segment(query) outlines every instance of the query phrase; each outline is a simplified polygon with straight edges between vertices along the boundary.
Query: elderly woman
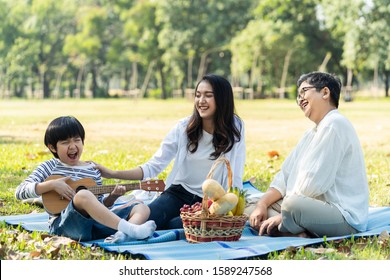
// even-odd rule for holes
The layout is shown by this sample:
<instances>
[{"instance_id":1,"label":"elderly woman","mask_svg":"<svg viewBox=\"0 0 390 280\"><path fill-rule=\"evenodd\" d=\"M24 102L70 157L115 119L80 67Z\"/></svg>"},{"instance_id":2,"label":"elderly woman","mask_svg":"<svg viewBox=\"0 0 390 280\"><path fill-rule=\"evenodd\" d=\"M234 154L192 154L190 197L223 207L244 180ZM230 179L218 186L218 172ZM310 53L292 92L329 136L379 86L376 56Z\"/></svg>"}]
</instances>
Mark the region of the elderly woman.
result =
<instances>
[{"instance_id":1,"label":"elderly woman","mask_svg":"<svg viewBox=\"0 0 390 280\"><path fill-rule=\"evenodd\" d=\"M304 237L313 236L320 237L353 234L366 229L368 216L368 204L369 194L363 152L355 130L349 121L338 110L341 86L339 78L327 73L317 72L301 75L297 83L298 89L297 104L304 113L306 117L315 123L315 127L306 132L296 147L286 159L267 191L259 200L250 215L249 221L252 227L259 230L259 235L266 234L276 236L297 236Z\"/></svg>"}]
</instances>

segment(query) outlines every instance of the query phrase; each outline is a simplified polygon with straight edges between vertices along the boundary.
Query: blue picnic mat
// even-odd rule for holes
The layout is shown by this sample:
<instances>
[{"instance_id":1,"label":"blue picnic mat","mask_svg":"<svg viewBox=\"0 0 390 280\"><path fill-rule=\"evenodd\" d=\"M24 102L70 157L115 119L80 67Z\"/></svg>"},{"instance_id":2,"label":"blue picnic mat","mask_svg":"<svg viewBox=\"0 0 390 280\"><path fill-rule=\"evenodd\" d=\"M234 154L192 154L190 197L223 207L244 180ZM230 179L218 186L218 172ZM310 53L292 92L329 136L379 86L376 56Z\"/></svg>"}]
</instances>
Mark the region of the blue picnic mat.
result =
<instances>
[{"instance_id":1,"label":"blue picnic mat","mask_svg":"<svg viewBox=\"0 0 390 280\"><path fill-rule=\"evenodd\" d=\"M258 236L257 232L246 226L239 241L233 242L212 242L193 244L186 241L183 229L165 230L156 231L152 237L146 240L142 240L127 242L116 244L106 243L102 240L96 240L88 242L81 242L85 246L98 246L108 251L120 253L130 253L134 255L143 255L146 259L157 260L217 260L240 259L264 255L274 251L283 250L290 246L303 246L325 242L323 238L274 237L262 236ZM354 235L355 237L370 236L378 235L384 231L390 232L390 207L371 207L369 210L369 221L367 231ZM0 220L12 225L20 225L25 229L29 231L48 231L48 216L45 212L32 214L7 216L0 216ZM262 194L249 182L244 182L244 187L251 196L257 196ZM346 238L350 238L351 235L326 238L327 241Z\"/></svg>"}]
</instances>

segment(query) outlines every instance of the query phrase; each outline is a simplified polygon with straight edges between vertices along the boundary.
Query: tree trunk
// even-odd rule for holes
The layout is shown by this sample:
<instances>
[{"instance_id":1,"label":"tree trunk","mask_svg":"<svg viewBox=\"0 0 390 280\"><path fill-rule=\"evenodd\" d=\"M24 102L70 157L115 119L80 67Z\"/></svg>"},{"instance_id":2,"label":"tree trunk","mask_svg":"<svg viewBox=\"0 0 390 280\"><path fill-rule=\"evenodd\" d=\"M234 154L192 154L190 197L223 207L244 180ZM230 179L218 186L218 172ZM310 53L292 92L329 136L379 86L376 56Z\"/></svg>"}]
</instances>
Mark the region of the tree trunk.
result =
<instances>
[{"instance_id":1,"label":"tree trunk","mask_svg":"<svg viewBox=\"0 0 390 280\"><path fill-rule=\"evenodd\" d=\"M326 72L326 67L331 57L332 56L330 52L327 52L321 65L319 66L318 71L322 72Z\"/></svg>"},{"instance_id":2,"label":"tree trunk","mask_svg":"<svg viewBox=\"0 0 390 280\"><path fill-rule=\"evenodd\" d=\"M390 75L390 71L388 70L386 71L385 69L385 97L389 97L389 91Z\"/></svg>"},{"instance_id":3,"label":"tree trunk","mask_svg":"<svg viewBox=\"0 0 390 280\"><path fill-rule=\"evenodd\" d=\"M49 98L50 96L50 84L48 78L47 71L45 71L43 75L43 97L45 98Z\"/></svg>"},{"instance_id":4,"label":"tree trunk","mask_svg":"<svg viewBox=\"0 0 390 280\"><path fill-rule=\"evenodd\" d=\"M260 73L259 68L260 68L259 66L260 48L257 48L255 51L252 62L250 74L249 83L249 87L253 89L254 89L255 82L259 76Z\"/></svg>"},{"instance_id":5,"label":"tree trunk","mask_svg":"<svg viewBox=\"0 0 390 280\"><path fill-rule=\"evenodd\" d=\"M350 68L348 68L347 73L347 87L351 88L352 87L353 73L352 69Z\"/></svg>"},{"instance_id":6,"label":"tree trunk","mask_svg":"<svg viewBox=\"0 0 390 280\"><path fill-rule=\"evenodd\" d=\"M197 82L206 74L207 64L207 58L210 53L220 50L223 50L224 48L224 46L220 47L217 47L206 50L201 56L201 58L198 71Z\"/></svg>"},{"instance_id":7,"label":"tree trunk","mask_svg":"<svg viewBox=\"0 0 390 280\"><path fill-rule=\"evenodd\" d=\"M197 82L203 77L205 71L204 67L205 69L206 60L208 53L208 51L204 52L201 56L201 58L198 71Z\"/></svg>"},{"instance_id":8,"label":"tree trunk","mask_svg":"<svg viewBox=\"0 0 390 280\"><path fill-rule=\"evenodd\" d=\"M187 88L191 88L193 87L192 82L192 74L193 60L193 56L191 55L188 59L187 77L188 81L187 82Z\"/></svg>"},{"instance_id":9,"label":"tree trunk","mask_svg":"<svg viewBox=\"0 0 390 280\"><path fill-rule=\"evenodd\" d=\"M122 88L126 91L128 91L130 88L130 84L129 80L131 75L130 74L131 72L128 67L125 67L123 71L124 88Z\"/></svg>"},{"instance_id":10,"label":"tree trunk","mask_svg":"<svg viewBox=\"0 0 390 280\"><path fill-rule=\"evenodd\" d=\"M52 98L58 99L60 96L60 86L62 79L62 77L64 73L66 70L67 66L65 65L63 65L56 74L56 82Z\"/></svg>"},{"instance_id":11,"label":"tree trunk","mask_svg":"<svg viewBox=\"0 0 390 280\"><path fill-rule=\"evenodd\" d=\"M81 95L80 96L81 92L81 83L84 70L84 65L86 64L84 64L80 67L77 78L77 83L75 91L73 95L73 97L79 99Z\"/></svg>"},{"instance_id":12,"label":"tree trunk","mask_svg":"<svg viewBox=\"0 0 390 280\"><path fill-rule=\"evenodd\" d=\"M39 68L39 80L40 86L39 93L40 91L39 98L45 98L49 97L49 93L47 91L46 86L47 88L46 81L46 66L45 64L41 64Z\"/></svg>"},{"instance_id":13,"label":"tree trunk","mask_svg":"<svg viewBox=\"0 0 390 280\"><path fill-rule=\"evenodd\" d=\"M133 62L132 65L132 72L131 76L130 89L137 89L138 87L138 82L137 84L138 77L138 73L137 62Z\"/></svg>"},{"instance_id":14,"label":"tree trunk","mask_svg":"<svg viewBox=\"0 0 390 280\"><path fill-rule=\"evenodd\" d=\"M149 64L145 78L141 88L141 92L140 96L143 97L144 97L152 72L155 62L155 60L152 60Z\"/></svg>"},{"instance_id":15,"label":"tree trunk","mask_svg":"<svg viewBox=\"0 0 390 280\"><path fill-rule=\"evenodd\" d=\"M93 98L98 96L99 95L98 90L97 75L97 71L95 66L93 66L92 69L92 96Z\"/></svg>"},{"instance_id":16,"label":"tree trunk","mask_svg":"<svg viewBox=\"0 0 390 280\"><path fill-rule=\"evenodd\" d=\"M162 93L161 95L162 99L167 99L167 92L165 88L165 76L163 72L163 66L160 62L158 68L158 70L160 75L161 83L161 87Z\"/></svg>"},{"instance_id":17,"label":"tree trunk","mask_svg":"<svg viewBox=\"0 0 390 280\"><path fill-rule=\"evenodd\" d=\"M285 56L283 69L280 86L279 97L280 99L284 99L285 97L285 88L288 71L290 60L293 50L291 49L290 48L287 52L286 56Z\"/></svg>"},{"instance_id":18,"label":"tree trunk","mask_svg":"<svg viewBox=\"0 0 390 280\"><path fill-rule=\"evenodd\" d=\"M344 101L348 102L352 101L352 88L353 72L351 68L348 68L347 71L347 81L344 93Z\"/></svg>"},{"instance_id":19,"label":"tree trunk","mask_svg":"<svg viewBox=\"0 0 390 280\"><path fill-rule=\"evenodd\" d=\"M374 70L373 83L373 87L375 91L377 91L379 83L378 82L379 78L378 80L379 65L377 61L375 64Z\"/></svg>"}]
</instances>

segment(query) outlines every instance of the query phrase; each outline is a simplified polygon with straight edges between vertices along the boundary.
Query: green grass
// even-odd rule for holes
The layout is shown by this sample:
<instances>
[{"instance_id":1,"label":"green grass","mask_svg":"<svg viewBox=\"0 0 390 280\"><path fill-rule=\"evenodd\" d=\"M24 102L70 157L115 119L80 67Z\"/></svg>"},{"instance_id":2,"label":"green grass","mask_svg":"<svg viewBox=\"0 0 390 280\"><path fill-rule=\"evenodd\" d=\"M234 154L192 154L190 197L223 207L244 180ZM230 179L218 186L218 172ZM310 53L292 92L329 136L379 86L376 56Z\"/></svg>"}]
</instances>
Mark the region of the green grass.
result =
<instances>
[{"instance_id":1,"label":"green grass","mask_svg":"<svg viewBox=\"0 0 390 280\"><path fill-rule=\"evenodd\" d=\"M155 152L164 136L179 119L190 114L193 107L192 102L187 100L147 100L104 99L100 100L77 100L39 101L1 100L0 108L0 215L23 214L44 211L40 208L22 203L14 198L14 191L17 185L41 162L51 157L43 143L44 131L51 120L61 115L74 115L82 122L86 131L86 139L83 159L95 161L114 169L128 169L143 163ZM283 160L297 143L305 130L313 126L303 115L292 100L238 100L236 104L237 113L244 119L246 130L247 158L244 179L254 178L255 185L262 190L266 190L275 173L279 170ZM350 119L357 131L364 150L370 189L370 206L390 206L390 99L358 100L340 104L340 111ZM21 229L0 224L0 259L20 258L25 259L41 258L49 259L130 259L136 256L112 254L97 248L85 248L74 242L59 246L53 237L36 233L29 233ZM266 258L273 259L390 259L389 237L383 236L335 242L326 242L315 248L289 248L283 251L270 254ZM280 154L279 159L270 159L267 153L274 150ZM171 169L169 168L159 176L164 180Z\"/></svg>"}]
</instances>

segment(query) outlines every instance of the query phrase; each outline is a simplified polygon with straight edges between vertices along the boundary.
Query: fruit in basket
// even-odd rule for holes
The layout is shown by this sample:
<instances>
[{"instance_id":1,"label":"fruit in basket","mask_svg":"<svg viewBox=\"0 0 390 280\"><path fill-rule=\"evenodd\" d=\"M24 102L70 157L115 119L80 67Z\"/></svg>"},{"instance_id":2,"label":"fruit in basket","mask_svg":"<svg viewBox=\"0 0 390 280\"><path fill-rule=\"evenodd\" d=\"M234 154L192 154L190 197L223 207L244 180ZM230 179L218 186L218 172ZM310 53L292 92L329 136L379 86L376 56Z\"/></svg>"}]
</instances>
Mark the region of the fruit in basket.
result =
<instances>
[{"instance_id":1,"label":"fruit in basket","mask_svg":"<svg viewBox=\"0 0 390 280\"><path fill-rule=\"evenodd\" d=\"M237 195L238 199L239 197L239 191L238 187L232 187L228 189L229 193L233 193ZM237 204L232 210L231 210L233 214L234 215L235 215L238 203Z\"/></svg>"},{"instance_id":2,"label":"fruit in basket","mask_svg":"<svg viewBox=\"0 0 390 280\"><path fill-rule=\"evenodd\" d=\"M238 198L238 202L237 204L232 210L233 215L238 216L242 215L244 212L246 204L246 190L241 190L237 187L233 187L228 190L232 193L236 194Z\"/></svg>"},{"instance_id":3,"label":"fruit in basket","mask_svg":"<svg viewBox=\"0 0 390 280\"><path fill-rule=\"evenodd\" d=\"M217 201L219 199L223 196L224 196L226 192L225 191L218 181L217 181L213 179L207 179L203 182L202 187L203 193L207 195L207 197L213 200L213 201Z\"/></svg>"},{"instance_id":4,"label":"fruit in basket","mask_svg":"<svg viewBox=\"0 0 390 280\"><path fill-rule=\"evenodd\" d=\"M194 203L194 204L190 206L190 205L185 204L180 208L180 212L182 213L186 212L190 213L194 213L201 212L202 208L202 204L199 202L198 202Z\"/></svg>"},{"instance_id":5,"label":"fruit in basket","mask_svg":"<svg viewBox=\"0 0 390 280\"><path fill-rule=\"evenodd\" d=\"M236 194L232 193L226 193L226 194L217 200L213 202L214 203L210 206L209 211L211 214L215 214L224 215L226 214L230 211L236 206L238 202L238 198Z\"/></svg>"},{"instance_id":6,"label":"fruit in basket","mask_svg":"<svg viewBox=\"0 0 390 280\"><path fill-rule=\"evenodd\" d=\"M234 215L237 216L243 215L245 209L246 203L246 191L242 190L240 190L238 199L239 198L236 209L235 210Z\"/></svg>"}]
</instances>

